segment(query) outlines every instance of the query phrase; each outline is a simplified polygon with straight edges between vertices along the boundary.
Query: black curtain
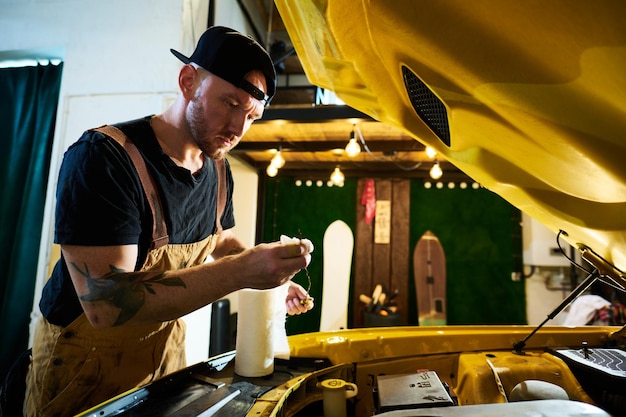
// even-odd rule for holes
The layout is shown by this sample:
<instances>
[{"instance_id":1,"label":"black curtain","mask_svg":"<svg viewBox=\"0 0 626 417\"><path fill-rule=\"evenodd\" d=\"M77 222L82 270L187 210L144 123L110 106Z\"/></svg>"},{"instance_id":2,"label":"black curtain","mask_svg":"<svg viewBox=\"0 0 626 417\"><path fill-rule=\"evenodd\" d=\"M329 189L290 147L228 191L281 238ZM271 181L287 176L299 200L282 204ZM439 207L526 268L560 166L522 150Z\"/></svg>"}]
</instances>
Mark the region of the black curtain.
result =
<instances>
[{"instance_id":1,"label":"black curtain","mask_svg":"<svg viewBox=\"0 0 626 417\"><path fill-rule=\"evenodd\" d=\"M28 347L30 313L32 309L46 193L62 69L62 64L0 69L0 276L0 376L4 376L19 353Z\"/></svg>"}]
</instances>

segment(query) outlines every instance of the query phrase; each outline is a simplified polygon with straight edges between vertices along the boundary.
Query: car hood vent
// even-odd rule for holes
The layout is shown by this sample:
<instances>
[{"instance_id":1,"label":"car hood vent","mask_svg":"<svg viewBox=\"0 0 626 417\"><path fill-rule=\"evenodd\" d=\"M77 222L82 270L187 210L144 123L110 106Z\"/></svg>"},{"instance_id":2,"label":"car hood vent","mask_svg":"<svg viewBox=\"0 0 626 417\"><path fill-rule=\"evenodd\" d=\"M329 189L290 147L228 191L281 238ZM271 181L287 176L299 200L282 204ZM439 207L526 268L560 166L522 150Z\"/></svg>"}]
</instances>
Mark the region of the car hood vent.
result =
<instances>
[{"instance_id":1,"label":"car hood vent","mask_svg":"<svg viewBox=\"0 0 626 417\"><path fill-rule=\"evenodd\" d=\"M405 85L411 104L418 115L422 120L439 138L446 146L450 147L450 134L448 122L447 111L442 101L407 67L403 66L402 71Z\"/></svg>"}]
</instances>

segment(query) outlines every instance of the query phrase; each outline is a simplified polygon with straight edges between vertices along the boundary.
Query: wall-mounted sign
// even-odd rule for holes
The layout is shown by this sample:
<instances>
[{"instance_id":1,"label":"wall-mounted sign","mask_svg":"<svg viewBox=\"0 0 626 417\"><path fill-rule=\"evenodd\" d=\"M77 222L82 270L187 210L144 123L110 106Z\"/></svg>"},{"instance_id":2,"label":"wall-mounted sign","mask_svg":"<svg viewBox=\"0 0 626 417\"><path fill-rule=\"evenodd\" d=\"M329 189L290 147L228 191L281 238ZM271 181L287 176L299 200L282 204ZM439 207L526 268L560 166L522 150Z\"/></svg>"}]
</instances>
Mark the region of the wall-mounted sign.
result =
<instances>
[{"instance_id":1,"label":"wall-mounted sign","mask_svg":"<svg viewBox=\"0 0 626 417\"><path fill-rule=\"evenodd\" d=\"M376 208L374 236L374 244L390 244L390 232L391 224L390 220L391 212L391 200L376 200Z\"/></svg>"}]
</instances>

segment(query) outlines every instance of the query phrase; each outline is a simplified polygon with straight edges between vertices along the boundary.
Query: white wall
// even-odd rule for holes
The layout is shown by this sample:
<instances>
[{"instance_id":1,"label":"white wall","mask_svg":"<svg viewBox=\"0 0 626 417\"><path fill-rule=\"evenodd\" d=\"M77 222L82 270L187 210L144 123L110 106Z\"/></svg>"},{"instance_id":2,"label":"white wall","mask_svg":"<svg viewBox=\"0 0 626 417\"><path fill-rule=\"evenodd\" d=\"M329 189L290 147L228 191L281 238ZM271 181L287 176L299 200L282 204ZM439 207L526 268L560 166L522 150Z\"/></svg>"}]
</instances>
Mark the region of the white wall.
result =
<instances>
[{"instance_id":1,"label":"white wall","mask_svg":"<svg viewBox=\"0 0 626 417\"><path fill-rule=\"evenodd\" d=\"M522 219L523 241L523 256L525 267L524 273L530 275L524 280L526 297L526 314L528 324L537 325L544 321L571 291L569 283L570 264L566 257L556 251L558 247L555 234L547 228L524 213ZM567 314L566 309L546 324L551 325L562 324ZM561 245L568 255L571 247L567 242L561 240ZM578 256L575 261L581 262Z\"/></svg>"},{"instance_id":2,"label":"white wall","mask_svg":"<svg viewBox=\"0 0 626 417\"><path fill-rule=\"evenodd\" d=\"M64 151L85 129L107 123L120 121L160 112L165 109L178 92L176 76L181 63L168 51L171 47L189 55L192 51L198 38L207 26L208 0L0 0L0 59L30 56L61 57L64 62L55 138L46 206L45 221L39 263L38 284L33 313L33 321L39 316L37 305L42 287L48 275L48 263L51 253L54 198L58 168ZM257 176L242 163L233 163L236 184L235 213L238 223L237 230L244 241L254 243L256 205ZM210 309L204 309L188 319L188 360L191 364L204 359L208 356ZM216 2L216 22L246 32L244 21L234 1L220 0Z\"/></svg>"}]
</instances>

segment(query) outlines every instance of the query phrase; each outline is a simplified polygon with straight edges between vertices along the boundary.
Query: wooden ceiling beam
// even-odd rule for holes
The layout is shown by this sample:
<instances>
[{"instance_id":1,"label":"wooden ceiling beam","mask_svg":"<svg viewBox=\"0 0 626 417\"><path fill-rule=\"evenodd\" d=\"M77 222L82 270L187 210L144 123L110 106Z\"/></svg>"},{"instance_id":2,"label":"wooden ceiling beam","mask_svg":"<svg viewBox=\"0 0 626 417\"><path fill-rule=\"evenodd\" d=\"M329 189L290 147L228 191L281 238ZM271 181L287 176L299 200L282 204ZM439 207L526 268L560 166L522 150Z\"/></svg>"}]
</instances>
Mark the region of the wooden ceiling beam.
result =
<instances>
[{"instance_id":1,"label":"wooden ceiling beam","mask_svg":"<svg viewBox=\"0 0 626 417\"><path fill-rule=\"evenodd\" d=\"M291 152L320 152L331 151L337 149L344 149L349 139L341 141L292 141L288 140L280 141L246 141L245 138L230 152L234 154L255 151L263 151L272 149L276 149L280 146L282 151ZM409 140L366 140L365 143L371 152L423 152L426 146L415 140L411 139ZM362 149L363 153L366 150Z\"/></svg>"},{"instance_id":2,"label":"wooden ceiling beam","mask_svg":"<svg viewBox=\"0 0 626 417\"><path fill-rule=\"evenodd\" d=\"M296 171L300 170L307 171L326 171L334 168L339 165L342 171L392 171L398 174L405 172L421 170L422 171L429 171L433 165L432 161L417 162L407 161L391 161L369 162L350 161L332 162L306 162L296 161L298 162L289 161L279 171L287 170ZM264 169L268 166L268 161L245 161L255 169ZM448 162L439 162L443 171L456 172L462 172L457 168Z\"/></svg>"}]
</instances>

